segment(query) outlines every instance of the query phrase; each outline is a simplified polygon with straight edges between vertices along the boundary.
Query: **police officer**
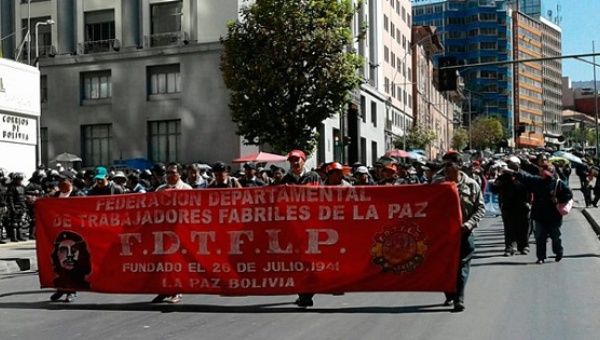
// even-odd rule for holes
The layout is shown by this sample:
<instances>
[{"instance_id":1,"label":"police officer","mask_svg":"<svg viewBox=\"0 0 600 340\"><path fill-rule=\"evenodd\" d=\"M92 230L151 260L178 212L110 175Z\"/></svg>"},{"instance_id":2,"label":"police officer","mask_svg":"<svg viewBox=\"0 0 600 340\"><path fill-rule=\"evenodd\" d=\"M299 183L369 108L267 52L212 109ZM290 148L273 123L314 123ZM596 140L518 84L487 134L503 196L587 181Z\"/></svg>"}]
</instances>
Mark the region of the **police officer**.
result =
<instances>
[{"instance_id":1,"label":"police officer","mask_svg":"<svg viewBox=\"0 0 600 340\"><path fill-rule=\"evenodd\" d=\"M462 160L459 153L455 151L450 151L443 156L444 167L443 171L443 175L435 179L434 182L452 182L457 185L460 198L462 216L461 237L460 262L458 267L457 284L457 288L456 292L445 292L446 298L444 305L449 306L454 303L454 312L461 312L465 309L464 300L465 287L468 279L470 268L470 263L475 248L474 243L474 238L472 231L477 227L478 223L485 214L485 205L483 195L481 189L476 181L460 170L462 164Z\"/></svg>"},{"instance_id":2,"label":"police officer","mask_svg":"<svg viewBox=\"0 0 600 340\"><path fill-rule=\"evenodd\" d=\"M23 174L18 172L12 174L10 183L7 192L7 202L9 217L9 228L8 232L12 242L22 241L26 240L21 236L21 229L23 225L23 218L27 208L26 201L25 188L22 183L24 176Z\"/></svg>"},{"instance_id":3,"label":"police officer","mask_svg":"<svg viewBox=\"0 0 600 340\"><path fill-rule=\"evenodd\" d=\"M5 228L5 222L8 216L8 211L6 199L7 191L6 178L4 174L3 170L0 169L0 245L5 243L3 234L4 236Z\"/></svg>"},{"instance_id":4,"label":"police officer","mask_svg":"<svg viewBox=\"0 0 600 340\"><path fill-rule=\"evenodd\" d=\"M42 170L36 170L32 175L27 186L25 187L27 207L27 213L29 217L29 239L34 239L35 225L35 221L34 204L36 200L44 195L44 190L41 184L45 176L45 172Z\"/></svg>"}]
</instances>

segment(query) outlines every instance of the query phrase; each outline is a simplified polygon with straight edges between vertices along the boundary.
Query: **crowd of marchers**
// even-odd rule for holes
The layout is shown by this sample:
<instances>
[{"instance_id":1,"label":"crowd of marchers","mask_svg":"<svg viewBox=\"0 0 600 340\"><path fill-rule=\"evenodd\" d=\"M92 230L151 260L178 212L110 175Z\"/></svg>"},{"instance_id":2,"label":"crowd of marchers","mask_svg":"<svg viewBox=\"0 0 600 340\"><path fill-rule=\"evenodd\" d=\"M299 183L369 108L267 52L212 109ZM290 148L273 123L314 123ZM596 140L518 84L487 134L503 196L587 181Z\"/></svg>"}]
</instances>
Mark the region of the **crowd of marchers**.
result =
<instances>
[{"instance_id":1,"label":"crowd of marchers","mask_svg":"<svg viewBox=\"0 0 600 340\"><path fill-rule=\"evenodd\" d=\"M359 163L346 165L336 162L322 164L312 169L305 167L306 155L302 150L292 150L287 154L288 169L274 165L263 167L255 163L247 163L239 170L234 172L231 166L221 161L210 165L197 163L184 165L175 162L167 164L157 163L149 170L128 169L124 170L109 169L99 166L89 171L77 171L58 166L54 169L40 168L31 175L27 185L23 184L25 177L22 173L0 174L0 243L8 239L14 242L35 237L35 221L32 204L40 197L58 197L108 195L174 190L218 188L236 188L278 185L329 185L333 186L372 185L425 185L452 181L458 188L462 214L462 235L456 292L447 292L444 304L459 312L465 309L464 299L471 259L475 249L473 231L485 213L484 190L498 194L501 214L504 225L505 255L528 254L530 234L535 234L537 264L546 262L546 241L550 237L556 262L560 261L564 253L561 241L561 228L563 215L556 207L573 199L569 185L569 176L573 167L580 178L587 205L596 205L600 196L600 183L595 191L590 188L590 182L598 173L584 159L577 163L542 152L487 155L483 152L463 153L450 151L436 161L430 161L421 156L415 159L386 155L379 158L371 168ZM174 291L171 295L159 295L152 301L178 303L183 297ZM73 291L59 289L50 299L56 301L66 294L66 302L72 302L76 295ZM313 306L313 294L299 294L296 304L302 307ZM596 192L596 198L591 198L591 191Z\"/></svg>"}]
</instances>

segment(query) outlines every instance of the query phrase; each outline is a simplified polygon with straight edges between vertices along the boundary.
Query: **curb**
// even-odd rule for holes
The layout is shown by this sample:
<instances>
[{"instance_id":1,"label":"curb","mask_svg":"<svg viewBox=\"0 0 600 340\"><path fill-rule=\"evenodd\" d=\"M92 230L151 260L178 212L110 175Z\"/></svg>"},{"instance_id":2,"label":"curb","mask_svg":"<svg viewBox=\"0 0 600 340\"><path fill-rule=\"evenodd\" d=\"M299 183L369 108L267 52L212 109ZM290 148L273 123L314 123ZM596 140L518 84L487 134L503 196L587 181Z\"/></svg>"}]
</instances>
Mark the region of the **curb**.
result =
<instances>
[{"instance_id":1,"label":"curb","mask_svg":"<svg viewBox=\"0 0 600 340\"><path fill-rule=\"evenodd\" d=\"M600 225L591 215L585 208L581 211L584 216L588 222L591 226L595 233L600 237Z\"/></svg>"},{"instance_id":2,"label":"curb","mask_svg":"<svg viewBox=\"0 0 600 340\"><path fill-rule=\"evenodd\" d=\"M24 253L18 252L19 247L35 245L35 242L28 241L30 242L14 243L10 243L0 246L0 274L8 274L26 271L38 271L37 258L34 250L33 253L29 252Z\"/></svg>"}]
</instances>

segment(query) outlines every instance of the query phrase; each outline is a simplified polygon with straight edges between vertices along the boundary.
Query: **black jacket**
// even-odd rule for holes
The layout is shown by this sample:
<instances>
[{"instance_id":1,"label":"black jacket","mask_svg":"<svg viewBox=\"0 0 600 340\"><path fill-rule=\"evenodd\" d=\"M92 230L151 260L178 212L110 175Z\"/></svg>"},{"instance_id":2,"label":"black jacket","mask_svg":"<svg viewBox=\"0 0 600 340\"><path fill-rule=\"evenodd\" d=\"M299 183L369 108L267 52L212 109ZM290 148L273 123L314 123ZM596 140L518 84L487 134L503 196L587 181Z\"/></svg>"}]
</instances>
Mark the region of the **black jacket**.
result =
<instances>
[{"instance_id":1,"label":"black jacket","mask_svg":"<svg viewBox=\"0 0 600 340\"><path fill-rule=\"evenodd\" d=\"M562 217L556 208L556 203L554 199L556 188L556 198L559 203L567 203L573 196L571 191L564 182L553 178L543 178L539 176L533 176L521 171L516 176L525 186L528 190L533 193L533 200L531 212L531 219L544 223L562 223Z\"/></svg>"},{"instance_id":2,"label":"black jacket","mask_svg":"<svg viewBox=\"0 0 600 340\"><path fill-rule=\"evenodd\" d=\"M499 195L499 200L500 206L503 211L529 211L530 195L525 185L512 174L502 174L491 184L490 188L493 193Z\"/></svg>"}]
</instances>

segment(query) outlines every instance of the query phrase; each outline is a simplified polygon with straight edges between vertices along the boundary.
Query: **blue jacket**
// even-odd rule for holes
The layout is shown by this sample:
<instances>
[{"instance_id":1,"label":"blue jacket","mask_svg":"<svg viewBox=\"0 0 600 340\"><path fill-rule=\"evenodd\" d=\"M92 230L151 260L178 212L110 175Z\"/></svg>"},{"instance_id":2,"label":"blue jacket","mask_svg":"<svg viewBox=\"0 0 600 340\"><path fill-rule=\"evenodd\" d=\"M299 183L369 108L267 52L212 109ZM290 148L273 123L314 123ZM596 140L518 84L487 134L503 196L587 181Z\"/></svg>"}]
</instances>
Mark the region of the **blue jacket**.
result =
<instances>
[{"instance_id":1,"label":"blue jacket","mask_svg":"<svg viewBox=\"0 0 600 340\"><path fill-rule=\"evenodd\" d=\"M533 200L531 212L531 219L544 223L562 223L562 217L556 208L556 203L554 200L554 191L557 190L556 197L557 201L561 203L567 203L573 196L571 190L567 187L565 183L554 178L543 178L539 176L534 176L522 171L517 174L517 178L524 184L528 191L533 192Z\"/></svg>"}]
</instances>

